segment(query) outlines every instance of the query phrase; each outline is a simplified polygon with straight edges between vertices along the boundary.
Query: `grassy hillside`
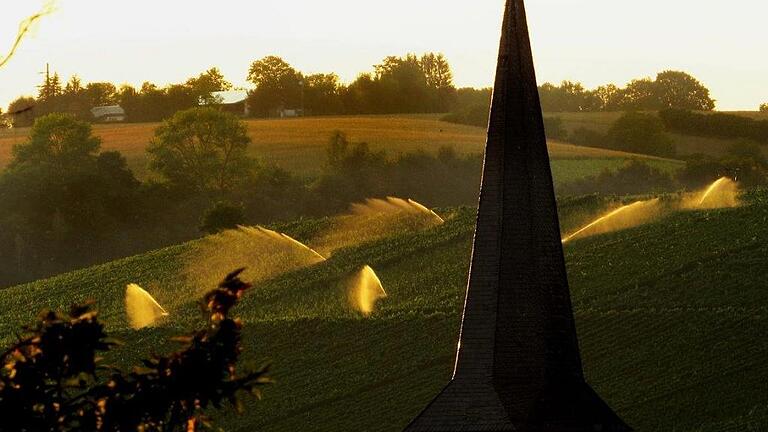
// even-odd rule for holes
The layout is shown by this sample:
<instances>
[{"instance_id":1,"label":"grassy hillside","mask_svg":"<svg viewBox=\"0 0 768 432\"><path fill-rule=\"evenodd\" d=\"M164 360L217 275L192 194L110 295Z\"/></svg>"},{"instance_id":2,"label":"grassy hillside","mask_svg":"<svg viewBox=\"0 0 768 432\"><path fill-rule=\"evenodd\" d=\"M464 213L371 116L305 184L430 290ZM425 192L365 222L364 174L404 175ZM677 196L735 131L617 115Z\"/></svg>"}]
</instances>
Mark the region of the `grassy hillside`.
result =
<instances>
[{"instance_id":1,"label":"grassy hillside","mask_svg":"<svg viewBox=\"0 0 768 432\"><path fill-rule=\"evenodd\" d=\"M250 148L252 154L262 160L301 174L313 174L318 172L325 157L325 145L334 130L345 131L355 141L368 142L374 150L384 149L392 156L421 150L433 153L442 146L450 146L462 154L480 154L483 150L486 133L484 128L460 125L439 121L439 115L401 115L397 116L369 116L317 117L277 120L247 120L248 131L253 143ZM94 125L94 133L103 139L103 150L116 150L125 155L132 170L140 177L148 176L145 149L153 135L157 123ZM600 167L607 165L613 168L619 166L625 159L634 157L647 158L642 156L594 148L580 147L553 141L550 145L550 153L556 160L554 168L565 180L575 176L570 169L577 165L560 160L586 159L595 160ZM13 144L25 141L30 128L0 130L0 169L10 160Z\"/></svg>"},{"instance_id":2,"label":"grassy hillside","mask_svg":"<svg viewBox=\"0 0 768 432\"><path fill-rule=\"evenodd\" d=\"M623 113L619 112L604 112L586 113L551 113L546 115L554 117L560 117L563 121L564 128L570 133L579 128L584 128L602 133L606 133L611 126ZM701 137L672 133L671 136L680 155L687 155L697 153L701 153L713 156L723 156L727 151L729 146L737 140L715 138ZM768 113L752 112L733 112L729 114L736 114L758 120L768 120ZM768 157L768 146L763 146L763 153Z\"/></svg>"},{"instance_id":3,"label":"grassy hillside","mask_svg":"<svg viewBox=\"0 0 768 432\"><path fill-rule=\"evenodd\" d=\"M747 206L735 209L679 213L653 224L571 242L565 248L587 378L599 392L637 431L679 430L686 431L764 430L768 425L768 289L761 269L768 268L768 192L752 194ZM265 400L249 405L244 416L221 415L225 429L279 431L312 430L398 431L422 408L450 377L468 268L474 217L472 208L441 211L448 221L434 229L399 235L337 251L328 261L278 277L253 289L236 311L245 321L246 363L272 362L276 384L265 391ZM20 324L28 321L43 307L65 308L74 301L95 298L111 331L127 343L108 358L120 364L170 345L161 339L200 323L189 289L178 275L198 243L193 242L3 291L0 300L0 334L6 344ZM148 288L162 304L172 305L170 322L162 328L138 331L128 330L122 306L124 286L134 281ZM365 263L376 269L389 295L370 318L363 318L347 305L344 284ZM328 226L329 220L296 222L278 228L310 243ZM572 214L580 214L580 200L561 204L564 227Z\"/></svg>"}]
</instances>

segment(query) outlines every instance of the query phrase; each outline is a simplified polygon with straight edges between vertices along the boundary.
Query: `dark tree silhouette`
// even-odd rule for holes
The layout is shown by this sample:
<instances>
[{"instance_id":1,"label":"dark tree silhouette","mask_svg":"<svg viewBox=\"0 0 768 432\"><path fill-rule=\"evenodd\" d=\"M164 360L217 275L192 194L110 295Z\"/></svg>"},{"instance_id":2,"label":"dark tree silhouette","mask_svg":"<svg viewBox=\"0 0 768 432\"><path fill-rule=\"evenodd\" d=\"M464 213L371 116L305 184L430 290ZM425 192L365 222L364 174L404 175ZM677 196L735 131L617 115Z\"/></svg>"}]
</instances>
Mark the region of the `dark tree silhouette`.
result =
<instances>
[{"instance_id":1,"label":"dark tree silhouette","mask_svg":"<svg viewBox=\"0 0 768 432\"><path fill-rule=\"evenodd\" d=\"M260 387L268 382L265 369L238 374L235 367L241 352L241 321L228 316L230 311L250 285L238 279L242 269L228 275L219 287L204 296L204 310L208 320L206 328L176 340L186 343L185 348L168 356L154 356L130 373L100 365L99 356L117 344L108 338L93 306L89 304L74 306L68 315L46 310L35 326L27 329L28 333L1 355L0 386L0 431L195 431L211 421L205 415L206 410L221 407L226 401L238 409L240 393L247 392L257 395Z\"/></svg>"}]
</instances>

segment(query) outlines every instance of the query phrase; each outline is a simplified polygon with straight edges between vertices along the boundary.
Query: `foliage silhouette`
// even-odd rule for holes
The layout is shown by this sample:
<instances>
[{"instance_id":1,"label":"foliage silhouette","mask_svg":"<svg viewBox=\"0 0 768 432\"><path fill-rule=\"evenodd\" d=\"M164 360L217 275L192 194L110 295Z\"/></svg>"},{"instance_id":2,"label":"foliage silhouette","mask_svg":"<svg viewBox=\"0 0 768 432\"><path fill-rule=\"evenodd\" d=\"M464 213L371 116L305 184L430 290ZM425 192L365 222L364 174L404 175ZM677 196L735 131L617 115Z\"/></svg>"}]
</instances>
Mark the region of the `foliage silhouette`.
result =
<instances>
[{"instance_id":1,"label":"foliage silhouette","mask_svg":"<svg viewBox=\"0 0 768 432\"><path fill-rule=\"evenodd\" d=\"M259 397L259 388L269 382L265 369L238 374L235 367L241 352L241 321L229 316L230 311L250 285L239 279L242 268L228 275L218 287L205 295L203 305L208 322L206 328L176 340L187 344L183 349L168 356L153 356L131 372L101 365L99 355L113 348L117 342L108 338L92 304L74 306L67 315L51 311L43 312L37 324L27 329L28 333L1 355L0 386L0 431L195 431L212 425L204 413L211 408L219 409L226 401L239 410L239 394L247 391Z\"/></svg>"}]
</instances>

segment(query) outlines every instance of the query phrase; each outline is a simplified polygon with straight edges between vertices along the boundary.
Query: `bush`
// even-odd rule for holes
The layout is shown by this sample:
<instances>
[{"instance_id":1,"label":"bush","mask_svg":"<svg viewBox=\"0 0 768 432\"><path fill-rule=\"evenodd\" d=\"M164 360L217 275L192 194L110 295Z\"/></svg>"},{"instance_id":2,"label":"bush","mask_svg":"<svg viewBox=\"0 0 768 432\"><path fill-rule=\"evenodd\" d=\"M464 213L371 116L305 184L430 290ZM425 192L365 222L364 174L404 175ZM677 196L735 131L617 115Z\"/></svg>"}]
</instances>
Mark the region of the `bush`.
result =
<instances>
[{"instance_id":1,"label":"bush","mask_svg":"<svg viewBox=\"0 0 768 432\"><path fill-rule=\"evenodd\" d=\"M568 140L568 132L564 127L562 118L558 117L547 117L545 116L543 120L547 138L551 139L562 140Z\"/></svg>"},{"instance_id":2,"label":"bush","mask_svg":"<svg viewBox=\"0 0 768 432\"><path fill-rule=\"evenodd\" d=\"M721 113L703 114L685 110L669 109L658 112L667 130L678 133L697 136L723 138L743 138L750 139L762 144L768 143L768 120L754 120L750 118L738 115Z\"/></svg>"},{"instance_id":3,"label":"bush","mask_svg":"<svg viewBox=\"0 0 768 432\"><path fill-rule=\"evenodd\" d=\"M603 170L600 174L575 181L559 188L558 192L564 195L581 195L597 193L604 194L629 195L668 192L676 189L676 184L671 175L648 165L645 161L631 160L617 170Z\"/></svg>"},{"instance_id":4,"label":"bush","mask_svg":"<svg viewBox=\"0 0 768 432\"><path fill-rule=\"evenodd\" d=\"M232 229L244 223L244 210L242 206L224 202L218 202L207 210L203 216L200 228L201 231L208 234L214 234L227 229Z\"/></svg>"},{"instance_id":5,"label":"bush","mask_svg":"<svg viewBox=\"0 0 768 432\"><path fill-rule=\"evenodd\" d=\"M568 141L574 144L583 146L603 148L608 148L609 146L608 140L606 135L596 131L582 127L579 127L570 134Z\"/></svg>"},{"instance_id":6,"label":"bush","mask_svg":"<svg viewBox=\"0 0 768 432\"><path fill-rule=\"evenodd\" d=\"M688 158L686 165L678 174L678 179L681 184L689 188L699 188L709 184L719 178L726 177L734 179L746 187L759 186L768 184L768 161L757 144L748 142L741 142L732 145L725 156L718 158L702 155L693 155Z\"/></svg>"},{"instance_id":7,"label":"bush","mask_svg":"<svg viewBox=\"0 0 768 432\"><path fill-rule=\"evenodd\" d=\"M230 310L250 286L238 279L242 269L228 275L218 288L204 296L204 310L208 321L204 329L175 340L185 342L187 347L168 356L153 356L129 373L99 364L101 353L111 350L117 344L108 338L95 310L89 305L74 306L67 315L50 311L44 312L36 326L30 328L28 334L2 354L0 373L0 410L3 414L0 430L19 431L197 431L211 421L204 414L211 408L219 408L226 401L239 408L238 395L243 392L258 394L259 387L268 382L265 369L239 374L235 370L241 351L241 322L228 316Z\"/></svg>"},{"instance_id":8,"label":"bush","mask_svg":"<svg viewBox=\"0 0 768 432\"><path fill-rule=\"evenodd\" d=\"M627 152L667 157L676 156L675 147L671 139L664 131L664 126L661 120L655 115L636 112L629 112L620 117L612 126L608 132L607 137L610 148Z\"/></svg>"},{"instance_id":9,"label":"bush","mask_svg":"<svg viewBox=\"0 0 768 432\"><path fill-rule=\"evenodd\" d=\"M486 128L489 120L489 105L486 103L478 103L443 116L440 120L452 123L461 124ZM564 140L568 139L568 133L564 126L562 118L545 116L543 119L547 137L551 139Z\"/></svg>"},{"instance_id":10,"label":"bush","mask_svg":"<svg viewBox=\"0 0 768 432\"><path fill-rule=\"evenodd\" d=\"M481 127L487 127L489 116L489 105L486 103L480 103L443 116L441 120L448 122Z\"/></svg>"},{"instance_id":11,"label":"bush","mask_svg":"<svg viewBox=\"0 0 768 432\"><path fill-rule=\"evenodd\" d=\"M765 103L760 105L759 110L761 112L768 112L768 103Z\"/></svg>"}]
</instances>

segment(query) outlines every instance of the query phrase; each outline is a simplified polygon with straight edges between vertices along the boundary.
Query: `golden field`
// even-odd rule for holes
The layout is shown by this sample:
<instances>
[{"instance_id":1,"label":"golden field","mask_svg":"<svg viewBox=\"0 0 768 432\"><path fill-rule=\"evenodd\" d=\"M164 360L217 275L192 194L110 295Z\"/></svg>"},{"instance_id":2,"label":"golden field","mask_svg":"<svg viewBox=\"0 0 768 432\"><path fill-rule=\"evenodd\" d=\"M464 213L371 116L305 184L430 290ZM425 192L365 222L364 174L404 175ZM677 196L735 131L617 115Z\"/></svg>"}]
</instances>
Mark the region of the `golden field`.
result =
<instances>
[{"instance_id":1,"label":"golden field","mask_svg":"<svg viewBox=\"0 0 768 432\"><path fill-rule=\"evenodd\" d=\"M245 120L252 140L251 154L263 162L273 164L297 173L310 174L318 172L325 160L325 146L330 135L336 130L345 131L354 142L367 142L373 150L386 150L390 157L419 150L434 152L442 146L452 147L460 154L476 154L482 152L486 134L483 128L453 124L440 121L438 115L373 116L312 117L293 119ZM102 150L117 150L127 157L130 166L139 177L147 177L147 160L145 149L159 123L94 125L94 134L102 138ZM635 157L648 157L601 149L576 146L550 140L549 147L552 159L625 159ZM0 167L6 166L12 155L12 145L26 140L29 131L28 127L0 131Z\"/></svg>"}]
</instances>

